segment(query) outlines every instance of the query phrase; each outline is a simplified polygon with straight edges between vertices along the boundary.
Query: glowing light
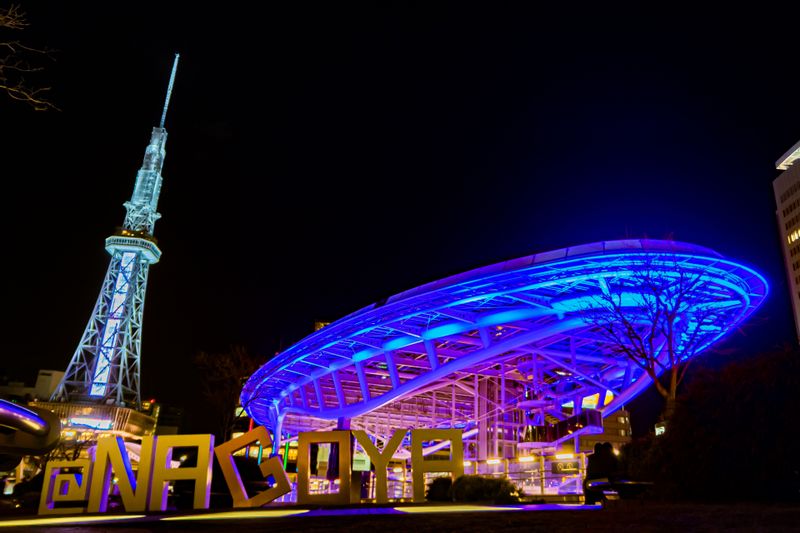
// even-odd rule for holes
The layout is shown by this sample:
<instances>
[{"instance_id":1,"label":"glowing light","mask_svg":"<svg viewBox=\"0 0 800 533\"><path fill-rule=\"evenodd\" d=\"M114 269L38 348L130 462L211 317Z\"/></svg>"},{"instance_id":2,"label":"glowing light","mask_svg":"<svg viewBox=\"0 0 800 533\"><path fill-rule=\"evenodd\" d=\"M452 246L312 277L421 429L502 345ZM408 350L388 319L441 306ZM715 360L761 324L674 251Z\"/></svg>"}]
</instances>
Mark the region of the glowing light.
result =
<instances>
[{"instance_id":1,"label":"glowing light","mask_svg":"<svg viewBox=\"0 0 800 533\"><path fill-rule=\"evenodd\" d=\"M501 460L499 459L488 459L486 462L487 464L492 465L496 465L501 463Z\"/></svg>"},{"instance_id":2,"label":"glowing light","mask_svg":"<svg viewBox=\"0 0 800 533\"><path fill-rule=\"evenodd\" d=\"M450 324L447 324L432 328L423 334L423 338L428 339L434 339L451 335L462 332L468 329L468 325L461 323L454 323Z\"/></svg>"},{"instance_id":3,"label":"glowing light","mask_svg":"<svg viewBox=\"0 0 800 533\"><path fill-rule=\"evenodd\" d=\"M394 467L393 470L394 473L400 473L404 471L405 470L401 467Z\"/></svg>"},{"instance_id":4,"label":"glowing light","mask_svg":"<svg viewBox=\"0 0 800 533\"><path fill-rule=\"evenodd\" d=\"M409 336L401 336L386 342L383 347L386 351L390 351L402 348L415 343L419 340L415 337Z\"/></svg>"},{"instance_id":5,"label":"glowing light","mask_svg":"<svg viewBox=\"0 0 800 533\"><path fill-rule=\"evenodd\" d=\"M574 459L574 454L572 453L560 453L562 454L557 454L556 453L555 458L559 460L563 460Z\"/></svg>"},{"instance_id":6,"label":"glowing light","mask_svg":"<svg viewBox=\"0 0 800 533\"><path fill-rule=\"evenodd\" d=\"M595 394L588 396L582 398L581 405L583 409L597 409L600 393L595 393ZM604 401L603 405L608 405L614 398L614 393L611 391L606 391L604 397ZM574 408L574 403L572 400L561 404L565 408Z\"/></svg>"},{"instance_id":7,"label":"glowing light","mask_svg":"<svg viewBox=\"0 0 800 533\"><path fill-rule=\"evenodd\" d=\"M79 426L97 430L107 430L111 429L113 424L112 421L104 419L89 417L72 417L68 419L69 426Z\"/></svg>"},{"instance_id":8,"label":"glowing light","mask_svg":"<svg viewBox=\"0 0 800 533\"><path fill-rule=\"evenodd\" d=\"M442 381L455 372L472 373L495 357L529 347L544 339L575 336L587 328L583 313L602 308L597 296L604 290L618 292L621 305L637 315L649 302L641 293L635 270L652 258L656 275L668 281L684 270L698 277L697 289L687 298L676 340L688 346L695 332L703 339L683 355L693 357L743 321L760 306L769 290L765 279L754 270L726 259L712 250L685 243L645 240L599 242L525 257L473 270L406 291L349 315L312 334L278 355L251 376L240 397L254 420L266 425L277 415L319 416L329 419L357 417L393 402L413 398L425 387ZM567 406L602 409L607 416L644 389L643 370L620 364L621 356L598 342L578 346L571 355L566 341L543 349L541 365L535 373L528 366L519 370L533 382L539 396L555 407L566 401ZM358 363L373 357L381 359L386 351L395 353L389 357L391 374L377 372L375 381L367 383L368 393L354 399L340 397L336 402L299 402L293 392L332 379L334 371L347 389L354 387ZM439 350L439 365L402 364L406 357L396 353L413 344L412 353L431 356L431 343ZM565 397L558 385L569 379L571 393ZM714 320L704 322L696 318L710 311ZM579 424L572 435L590 432ZM523 356L517 356L507 364L523 362ZM542 375L555 378L542 383Z\"/></svg>"},{"instance_id":9,"label":"glowing light","mask_svg":"<svg viewBox=\"0 0 800 533\"><path fill-rule=\"evenodd\" d=\"M0 400L0 409L5 417L9 417L21 425L26 427L28 431L30 431L37 435L42 435L48 433L48 424L38 415L34 412L22 406L6 400Z\"/></svg>"},{"instance_id":10,"label":"glowing light","mask_svg":"<svg viewBox=\"0 0 800 533\"><path fill-rule=\"evenodd\" d=\"M0 527L42 526L53 525L80 524L84 523L114 521L138 519L146 516L144 515L135 515L113 516L107 516L62 517L40 518L13 520L4 520L0 521Z\"/></svg>"},{"instance_id":11,"label":"glowing light","mask_svg":"<svg viewBox=\"0 0 800 533\"><path fill-rule=\"evenodd\" d=\"M358 362L363 361L371 357L376 354L376 350L372 349L367 349L354 353L351 360Z\"/></svg>"},{"instance_id":12,"label":"glowing light","mask_svg":"<svg viewBox=\"0 0 800 533\"><path fill-rule=\"evenodd\" d=\"M463 464L463 466L468 467L472 465L471 461L464 461Z\"/></svg>"},{"instance_id":13,"label":"glowing light","mask_svg":"<svg viewBox=\"0 0 800 533\"><path fill-rule=\"evenodd\" d=\"M484 316L479 319L478 324L482 326L492 326L535 317L543 314L542 309L538 308L526 308L523 309L499 312Z\"/></svg>"},{"instance_id":14,"label":"glowing light","mask_svg":"<svg viewBox=\"0 0 800 533\"><path fill-rule=\"evenodd\" d=\"M255 510L251 511L238 511L204 514L170 517L161 518L161 521L185 521L208 520L248 519L267 518L277 518L302 514L310 511L307 510Z\"/></svg>"},{"instance_id":15,"label":"glowing light","mask_svg":"<svg viewBox=\"0 0 800 533\"><path fill-rule=\"evenodd\" d=\"M614 393L611 391L606 391L605 395L604 404L604 405L608 405L614 398Z\"/></svg>"},{"instance_id":16,"label":"glowing light","mask_svg":"<svg viewBox=\"0 0 800 533\"><path fill-rule=\"evenodd\" d=\"M528 456L522 456L518 458L518 462L524 463L527 462L533 462L537 459L536 458L535 456L530 455Z\"/></svg>"},{"instance_id":17,"label":"glowing light","mask_svg":"<svg viewBox=\"0 0 800 533\"><path fill-rule=\"evenodd\" d=\"M430 506L408 507L394 507L394 510L401 512L412 514L417 513L441 513L464 512L502 511L517 511L522 509L515 507L498 507L474 505L448 505L444 506Z\"/></svg>"},{"instance_id":18,"label":"glowing light","mask_svg":"<svg viewBox=\"0 0 800 533\"><path fill-rule=\"evenodd\" d=\"M602 504L591 505L581 504L530 504L522 506L522 510L541 511L588 511L602 509Z\"/></svg>"},{"instance_id":19,"label":"glowing light","mask_svg":"<svg viewBox=\"0 0 800 533\"><path fill-rule=\"evenodd\" d=\"M127 296L131 285L131 279L138 254L131 252L124 252L120 261L120 269L115 281L114 289L107 321L104 327L92 384L90 391L90 396L101 397L105 394L110 374L116 346L119 335L119 329L125 316Z\"/></svg>"}]
</instances>

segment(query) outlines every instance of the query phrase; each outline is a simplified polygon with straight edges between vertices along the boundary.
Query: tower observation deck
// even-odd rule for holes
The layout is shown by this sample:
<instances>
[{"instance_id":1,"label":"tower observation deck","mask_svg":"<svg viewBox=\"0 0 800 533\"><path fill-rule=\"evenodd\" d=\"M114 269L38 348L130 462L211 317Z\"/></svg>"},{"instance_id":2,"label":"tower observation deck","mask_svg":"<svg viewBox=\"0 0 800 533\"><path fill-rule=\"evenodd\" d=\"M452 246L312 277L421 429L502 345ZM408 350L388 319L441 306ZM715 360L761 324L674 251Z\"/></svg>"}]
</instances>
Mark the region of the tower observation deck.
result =
<instances>
[{"instance_id":1,"label":"tower observation deck","mask_svg":"<svg viewBox=\"0 0 800 533\"><path fill-rule=\"evenodd\" d=\"M153 128L150 141L145 151L143 163L137 174L133 193L129 201L124 203L127 212L122 227L105 241L105 248L111 257L99 295L87 325L62 380L50 400L65 402L85 402L135 408L141 407L140 382L142 323L145 296L150 265L159 262L161 252L153 235L155 222L160 218L157 208L162 182L161 172L164 160L167 135L164 125L179 58L176 53L170 78L160 123Z\"/></svg>"}]
</instances>

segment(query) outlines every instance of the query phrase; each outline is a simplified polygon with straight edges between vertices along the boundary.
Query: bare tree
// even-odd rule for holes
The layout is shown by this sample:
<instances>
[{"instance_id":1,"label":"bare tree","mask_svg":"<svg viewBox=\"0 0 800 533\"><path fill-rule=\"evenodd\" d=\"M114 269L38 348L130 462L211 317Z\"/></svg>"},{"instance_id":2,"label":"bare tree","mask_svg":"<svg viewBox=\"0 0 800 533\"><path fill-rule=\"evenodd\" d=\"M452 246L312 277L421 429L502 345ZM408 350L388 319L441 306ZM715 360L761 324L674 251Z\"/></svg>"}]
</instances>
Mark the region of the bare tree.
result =
<instances>
[{"instance_id":1,"label":"bare tree","mask_svg":"<svg viewBox=\"0 0 800 533\"><path fill-rule=\"evenodd\" d=\"M47 98L50 87L37 87L29 82L26 76L42 71L43 67L37 65L37 59L52 59L50 50L30 47L15 39L1 39L0 44L0 89L13 99L27 103L38 111L59 109ZM11 33L25 29L28 25L25 15L16 4L6 8L0 8L0 30L7 30Z\"/></svg>"},{"instance_id":2,"label":"bare tree","mask_svg":"<svg viewBox=\"0 0 800 533\"><path fill-rule=\"evenodd\" d=\"M240 415L237 415L236 410L244 383L248 377L264 363L263 359L250 354L248 350L241 346L231 346L229 350L215 354L202 352L195 356L194 361L202 374L201 379L202 393L214 408L217 420L219 437L226 440Z\"/></svg>"},{"instance_id":3,"label":"bare tree","mask_svg":"<svg viewBox=\"0 0 800 533\"><path fill-rule=\"evenodd\" d=\"M668 421L674 412L678 387L684 378L692 357L720 336L722 331L719 324L731 307L720 303L715 296L720 292L703 270L696 265L688 266L685 258L670 254L647 253L626 272L602 278L598 292L590 298L590 302L581 312L582 319L590 325L613 354L624 356L646 372L665 401L664 418Z\"/></svg>"}]
</instances>

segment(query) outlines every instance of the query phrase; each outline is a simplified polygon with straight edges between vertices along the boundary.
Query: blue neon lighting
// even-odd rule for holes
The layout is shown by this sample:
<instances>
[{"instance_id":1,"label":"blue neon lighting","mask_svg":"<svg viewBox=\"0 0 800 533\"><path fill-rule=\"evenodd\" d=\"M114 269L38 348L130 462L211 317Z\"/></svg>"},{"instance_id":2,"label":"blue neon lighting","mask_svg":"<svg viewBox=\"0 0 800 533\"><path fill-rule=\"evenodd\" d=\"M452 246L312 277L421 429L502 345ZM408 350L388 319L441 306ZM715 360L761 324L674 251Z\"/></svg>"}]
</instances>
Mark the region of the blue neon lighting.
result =
<instances>
[{"instance_id":1,"label":"blue neon lighting","mask_svg":"<svg viewBox=\"0 0 800 533\"><path fill-rule=\"evenodd\" d=\"M49 427L46 421L34 412L26 408L3 399L0 399L0 422L11 427L15 427L18 425L37 435L43 435L47 433Z\"/></svg>"},{"instance_id":2,"label":"blue neon lighting","mask_svg":"<svg viewBox=\"0 0 800 533\"><path fill-rule=\"evenodd\" d=\"M498 325L519 320L529 319L543 314L541 308L530 308L517 309L494 313L478 320L478 324L484 326L491 326Z\"/></svg>"},{"instance_id":3,"label":"blue neon lighting","mask_svg":"<svg viewBox=\"0 0 800 533\"><path fill-rule=\"evenodd\" d=\"M537 342L554 354L544 362L550 366L546 387L552 389L555 404L560 406L575 398L590 398L609 412L644 388L643 371L587 332L587 321L580 319L585 312L602 312L601 297L612 289L620 305L644 322L644 311L652 301L637 291L642 264L652 264L658 278L667 283L680 277L676 265L697 276L699 290L677 306L667 291L662 302L682 315L675 322L675 351L691 358L732 331L761 305L769 292L767 281L753 269L728 259L709 249L689 244L664 241L630 240L602 242L525 257L470 271L412 289L351 314L298 342L256 371L242 391L242 403L253 417L263 423L289 412L326 418L351 417L394 401L405 399L454 373L475 372L497 357L516 358L536 350ZM346 401L327 392L326 405L314 405L314 398L302 405L294 391L321 383L332 391L331 372L350 381L350 391L355 390L356 363L362 363L361 372L371 372L377 385L366 400L348 392ZM379 380L376 369L364 362L385 352L396 354L401 380ZM568 338L580 338L582 372L558 374L559 361L570 362ZM433 351L437 351L440 365L426 364ZM474 335L475 329L491 328L492 335ZM322 370L309 374L306 358ZM617 391L616 397L603 398L605 390ZM562 380L568 387L556 390Z\"/></svg>"},{"instance_id":4,"label":"blue neon lighting","mask_svg":"<svg viewBox=\"0 0 800 533\"><path fill-rule=\"evenodd\" d=\"M112 428L112 421L109 420L91 417L72 417L68 420L70 427L82 427L97 430L108 430Z\"/></svg>"},{"instance_id":5,"label":"blue neon lighting","mask_svg":"<svg viewBox=\"0 0 800 533\"><path fill-rule=\"evenodd\" d=\"M113 353L116 346L120 327L125 317L127 297L131 286L131 277L138 257L138 253L126 252L121 255L119 271L116 278L108 317L104 327L96 366L90 391L90 396L97 397L102 397L105 393L108 384L113 358Z\"/></svg>"},{"instance_id":6,"label":"blue neon lighting","mask_svg":"<svg viewBox=\"0 0 800 533\"><path fill-rule=\"evenodd\" d=\"M367 349L355 353L352 357L352 361L360 362L370 358L377 352L373 349Z\"/></svg>"},{"instance_id":7,"label":"blue neon lighting","mask_svg":"<svg viewBox=\"0 0 800 533\"><path fill-rule=\"evenodd\" d=\"M459 333L469 330L470 326L463 323L450 323L430 329L422 335L424 339L434 339Z\"/></svg>"},{"instance_id":8,"label":"blue neon lighting","mask_svg":"<svg viewBox=\"0 0 800 533\"><path fill-rule=\"evenodd\" d=\"M401 336L386 342L383 346L384 350L389 351L398 349L413 344L419 340L415 337L407 336Z\"/></svg>"}]
</instances>

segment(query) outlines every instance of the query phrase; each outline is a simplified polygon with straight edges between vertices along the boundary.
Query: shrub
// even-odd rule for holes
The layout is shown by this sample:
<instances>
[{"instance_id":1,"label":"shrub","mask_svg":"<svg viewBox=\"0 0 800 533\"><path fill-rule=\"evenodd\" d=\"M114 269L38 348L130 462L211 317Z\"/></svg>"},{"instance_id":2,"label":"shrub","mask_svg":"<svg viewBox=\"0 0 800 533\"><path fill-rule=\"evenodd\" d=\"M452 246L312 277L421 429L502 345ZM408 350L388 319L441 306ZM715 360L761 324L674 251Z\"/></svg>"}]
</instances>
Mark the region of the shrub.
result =
<instances>
[{"instance_id":1,"label":"shrub","mask_svg":"<svg viewBox=\"0 0 800 533\"><path fill-rule=\"evenodd\" d=\"M452 500L459 502L466 502L489 501L500 504L507 503L517 503L520 501L518 488L506 478L487 478L475 475L464 475L455 480L452 486L451 491Z\"/></svg>"},{"instance_id":2,"label":"shrub","mask_svg":"<svg viewBox=\"0 0 800 533\"><path fill-rule=\"evenodd\" d=\"M426 493L426 499L429 501L452 501L451 490L453 482L449 476L436 477L428 486L428 489Z\"/></svg>"}]
</instances>

